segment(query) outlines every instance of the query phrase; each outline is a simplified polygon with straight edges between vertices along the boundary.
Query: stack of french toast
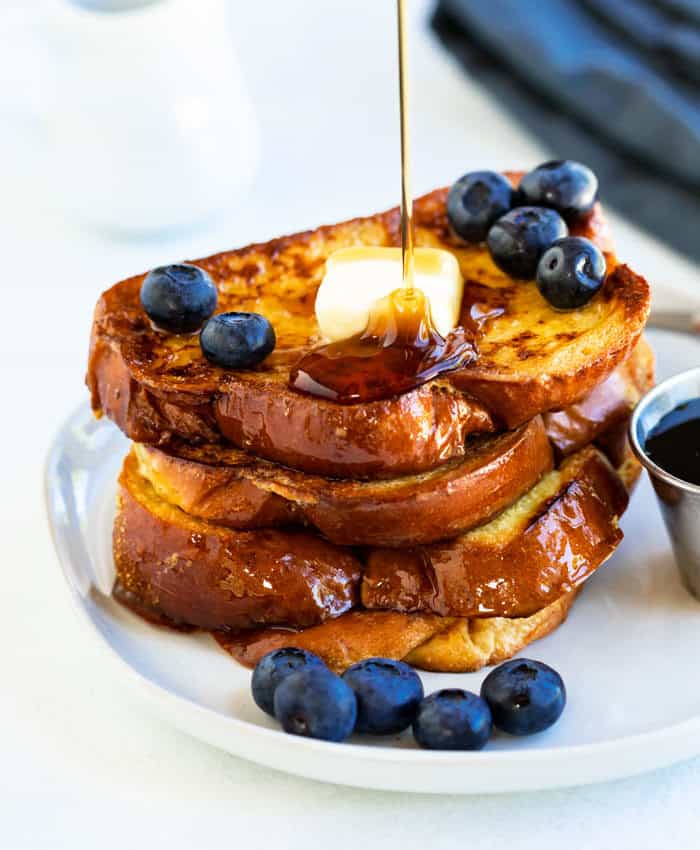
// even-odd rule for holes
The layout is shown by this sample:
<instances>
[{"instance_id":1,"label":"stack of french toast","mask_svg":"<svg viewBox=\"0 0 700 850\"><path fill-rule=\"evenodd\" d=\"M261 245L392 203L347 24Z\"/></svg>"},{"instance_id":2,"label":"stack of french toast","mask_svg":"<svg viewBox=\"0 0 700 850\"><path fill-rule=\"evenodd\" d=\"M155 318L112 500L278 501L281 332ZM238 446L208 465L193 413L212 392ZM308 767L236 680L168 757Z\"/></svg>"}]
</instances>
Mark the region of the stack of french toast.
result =
<instances>
[{"instance_id":1,"label":"stack of french toast","mask_svg":"<svg viewBox=\"0 0 700 850\"><path fill-rule=\"evenodd\" d=\"M101 295L94 318L88 377L94 411L110 417L133 442L122 468L113 541L117 598L153 622L212 630L223 647L248 666L273 648L292 645L312 650L337 671L372 655L397 658L429 671L470 671L505 659L562 624L582 584L613 554L623 535L618 525L639 469L628 448L625 429L634 405L653 382L653 357L642 335L649 308L648 283L617 261L599 204L570 231L593 241L604 252L608 271L601 291L583 307L563 313L550 306L531 282L513 279L495 265L486 247L456 239L447 222L445 189L415 200L415 244L445 249L456 257L464 280L463 324L478 327L476 360L396 396L346 405L291 388L290 374L300 357L323 342L313 307L328 256L341 247L401 245L398 209L194 261L217 286L218 310L263 314L275 329L276 348L251 369L223 369L203 356L197 334L167 334L153 327L141 304L142 275L120 282Z\"/></svg>"}]
</instances>

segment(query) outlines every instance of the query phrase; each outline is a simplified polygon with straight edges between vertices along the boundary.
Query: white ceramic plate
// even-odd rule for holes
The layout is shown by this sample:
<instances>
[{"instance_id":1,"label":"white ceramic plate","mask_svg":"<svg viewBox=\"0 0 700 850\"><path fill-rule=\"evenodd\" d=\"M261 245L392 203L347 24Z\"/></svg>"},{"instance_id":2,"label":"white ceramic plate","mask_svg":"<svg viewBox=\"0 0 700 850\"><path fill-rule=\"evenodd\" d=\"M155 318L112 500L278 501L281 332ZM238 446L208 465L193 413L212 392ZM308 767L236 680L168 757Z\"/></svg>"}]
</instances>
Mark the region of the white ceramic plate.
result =
<instances>
[{"instance_id":1,"label":"white ceramic plate","mask_svg":"<svg viewBox=\"0 0 700 850\"><path fill-rule=\"evenodd\" d=\"M154 711L185 732L238 756L294 774L330 782L376 789L442 793L506 792L588 783L630 775L665 765L700 753L700 676L696 675L700 635L700 605L681 587L651 487L644 479L622 524L627 537L612 560L587 583L566 624L549 637L527 648L526 655L548 662L563 674L570 698L564 716L551 730L529 739L496 737L483 752L473 753L440 753L417 750L409 733L393 739L355 740L342 746L285 735L255 706L249 693L250 673L230 659L207 634L184 635L150 626L118 605L99 589L108 588L111 572L111 533L116 475L128 442L108 421L95 422L85 405L60 430L49 455L46 478L48 512L56 547L75 604L89 635L103 646L105 663L148 702ZM658 357L659 378L700 363L700 343L676 334L649 333ZM461 675L424 674L426 692L449 685L478 691L484 673Z\"/></svg>"}]
</instances>

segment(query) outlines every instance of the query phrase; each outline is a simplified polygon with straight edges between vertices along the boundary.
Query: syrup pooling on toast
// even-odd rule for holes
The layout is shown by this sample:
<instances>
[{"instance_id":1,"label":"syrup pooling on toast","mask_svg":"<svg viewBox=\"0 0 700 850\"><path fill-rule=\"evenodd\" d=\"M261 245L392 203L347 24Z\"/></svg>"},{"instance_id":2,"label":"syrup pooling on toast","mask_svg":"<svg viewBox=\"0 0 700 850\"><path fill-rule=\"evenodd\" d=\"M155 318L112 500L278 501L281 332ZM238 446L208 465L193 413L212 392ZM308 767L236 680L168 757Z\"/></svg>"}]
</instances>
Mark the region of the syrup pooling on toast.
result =
<instances>
[{"instance_id":1,"label":"syrup pooling on toast","mask_svg":"<svg viewBox=\"0 0 700 850\"><path fill-rule=\"evenodd\" d=\"M414 230L410 167L408 117L407 45L404 0L397 0L401 155L401 239L402 287L377 300L370 313L367 326L360 334L319 347L302 358L292 371L289 384L295 390L344 404L370 402L407 392L445 372L464 367L477 358L473 331L458 327L444 338L438 331L432 319L429 299L415 285Z\"/></svg>"},{"instance_id":2,"label":"syrup pooling on toast","mask_svg":"<svg viewBox=\"0 0 700 850\"><path fill-rule=\"evenodd\" d=\"M375 305L365 331L360 335L316 348L303 357L291 372L290 385L293 389L344 404L368 402L404 393L446 372L463 367L476 360L475 333L460 326L445 338L436 329L431 318L429 302L420 290L397 289Z\"/></svg>"}]
</instances>

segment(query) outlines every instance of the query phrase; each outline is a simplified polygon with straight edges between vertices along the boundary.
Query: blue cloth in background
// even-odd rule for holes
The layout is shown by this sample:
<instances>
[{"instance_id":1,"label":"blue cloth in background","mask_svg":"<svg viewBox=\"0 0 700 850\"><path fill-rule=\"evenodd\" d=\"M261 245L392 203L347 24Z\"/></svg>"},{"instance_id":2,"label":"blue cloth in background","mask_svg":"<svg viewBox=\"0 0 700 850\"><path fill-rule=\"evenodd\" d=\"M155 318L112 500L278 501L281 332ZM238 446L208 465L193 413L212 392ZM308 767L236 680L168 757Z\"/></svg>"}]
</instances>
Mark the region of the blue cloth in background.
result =
<instances>
[{"instance_id":1,"label":"blue cloth in background","mask_svg":"<svg viewBox=\"0 0 700 850\"><path fill-rule=\"evenodd\" d=\"M432 24L446 47L463 63L470 75L489 89L534 135L538 136L561 158L575 158L589 164L599 175L603 200L679 250L700 261L700 0L438 0ZM517 168L518 162L503 164Z\"/></svg>"}]
</instances>

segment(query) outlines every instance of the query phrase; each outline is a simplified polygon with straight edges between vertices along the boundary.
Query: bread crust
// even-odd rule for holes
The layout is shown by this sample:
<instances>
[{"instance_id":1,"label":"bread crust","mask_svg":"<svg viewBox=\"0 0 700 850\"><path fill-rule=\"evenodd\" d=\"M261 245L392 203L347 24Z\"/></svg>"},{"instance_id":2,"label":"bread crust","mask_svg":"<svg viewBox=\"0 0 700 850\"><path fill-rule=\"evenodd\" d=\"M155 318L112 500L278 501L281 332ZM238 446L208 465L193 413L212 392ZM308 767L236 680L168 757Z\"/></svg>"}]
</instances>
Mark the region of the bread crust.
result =
<instances>
[{"instance_id":1,"label":"bread crust","mask_svg":"<svg viewBox=\"0 0 700 850\"><path fill-rule=\"evenodd\" d=\"M623 536L617 524L628 503L627 489L620 477L600 451L589 446L567 459L559 469L544 477L531 491L491 522L449 541L404 549L373 549L369 554L362 581L362 604L368 609L386 609L404 612L430 612L445 616L472 617L487 616L528 617L574 590L611 556Z\"/></svg>"},{"instance_id":2,"label":"bread crust","mask_svg":"<svg viewBox=\"0 0 700 850\"><path fill-rule=\"evenodd\" d=\"M128 595L175 622L213 629L240 629L266 624L303 627L336 617L357 606L362 571L362 604L370 610L385 609L403 613L426 613L449 617L528 617L575 589L611 555L622 536L617 522L628 501L622 480L596 448L588 447L571 457L494 520L450 541L405 549L370 548L364 566L351 548L332 545L316 533L286 529L238 531L194 518L159 498L149 483L139 473L134 455L127 456L120 480L120 494L113 539L117 579Z\"/></svg>"},{"instance_id":3,"label":"bread crust","mask_svg":"<svg viewBox=\"0 0 700 850\"><path fill-rule=\"evenodd\" d=\"M262 624L282 624L299 627L312 625L343 614L358 603L361 563L352 550L334 546L311 532L269 529L252 532L240 532L197 520L158 498L150 486L139 474L132 455L126 458L120 478L118 505L113 534L113 548L117 579L124 592L145 607L173 622L209 629L246 628Z\"/></svg>"},{"instance_id":4,"label":"bread crust","mask_svg":"<svg viewBox=\"0 0 700 850\"><path fill-rule=\"evenodd\" d=\"M413 666L427 671L457 673L472 672L508 659L536 640L548 635L565 620L576 596L576 592L572 592L527 618L445 618L428 614L403 614L396 612L354 611L321 625L297 632L271 629L258 629L246 634L215 633L216 642L239 662L252 668L266 652L288 646L300 647L318 655L335 671L340 673L353 664L367 658L380 656L405 661Z\"/></svg>"},{"instance_id":5,"label":"bread crust","mask_svg":"<svg viewBox=\"0 0 700 850\"><path fill-rule=\"evenodd\" d=\"M510 433L470 439L465 457L421 475L367 482L305 474L252 456L240 450L215 444L191 445L179 441L166 450L140 443L134 446L140 472L163 499L196 517L241 530L297 524L313 526L337 544L398 547L446 540L487 521L522 496L553 465L547 437L561 458L598 439L615 466L621 464L625 445L619 438L638 399L653 384L653 354L643 338L628 359L583 402L556 413L538 417Z\"/></svg>"},{"instance_id":6,"label":"bread crust","mask_svg":"<svg viewBox=\"0 0 700 850\"><path fill-rule=\"evenodd\" d=\"M604 381L579 403L570 406L563 410L546 413L543 417L547 433L560 458L566 456L599 439L605 447L611 444L611 436L616 438L621 430L626 430L631 414L641 398L654 384L655 357L652 350L643 336L630 356ZM618 451L609 457L616 468L622 463L623 457Z\"/></svg>"},{"instance_id":7,"label":"bread crust","mask_svg":"<svg viewBox=\"0 0 700 850\"><path fill-rule=\"evenodd\" d=\"M538 414L580 402L625 359L639 340L650 304L647 283L608 253L609 273L602 291L583 309L560 315L545 303L531 283L511 281L496 268L483 246L464 246L451 236L445 214L446 189L416 199L416 244L442 247L455 253L467 285L461 324L470 322L474 310L501 313L487 321L478 342L479 360L470 366L400 396L368 404L341 405L296 393L287 386L290 370L301 354L320 342L313 306L327 256L335 249L353 244L400 245L398 209L198 260L196 264L210 272L219 289L219 309L253 310L267 315L277 332L278 346L258 369L239 373L214 367L202 357L196 336L166 336L152 329L140 306L139 293L143 275L125 280L104 293L95 310L88 375L94 410L109 416L134 441L165 446L175 438L201 443L230 442L261 457L315 474L356 478L382 478L423 472L464 454L467 435L517 427ZM577 231L598 241L606 251L612 247L598 206Z\"/></svg>"},{"instance_id":8,"label":"bread crust","mask_svg":"<svg viewBox=\"0 0 700 850\"><path fill-rule=\"evenodd\" d=\"M227 465L195 462L143 445L133 447L140 471L160 496L191 515L234 528L250 528L297 523L312 525L333 543L355 546L403 546L445 539L487 521L528 491L553 465L552 450L540 416L523 426L498 436L476 440L465 457L427 473L384 481L361 482L312 476L256 459L241 452L210 449L209 460L217 457ZM196 449L189 455L202 456Z\"/></svg>"}]
</instances>

